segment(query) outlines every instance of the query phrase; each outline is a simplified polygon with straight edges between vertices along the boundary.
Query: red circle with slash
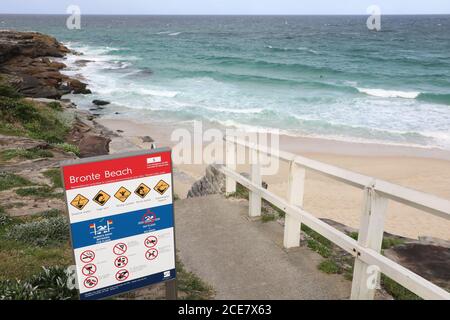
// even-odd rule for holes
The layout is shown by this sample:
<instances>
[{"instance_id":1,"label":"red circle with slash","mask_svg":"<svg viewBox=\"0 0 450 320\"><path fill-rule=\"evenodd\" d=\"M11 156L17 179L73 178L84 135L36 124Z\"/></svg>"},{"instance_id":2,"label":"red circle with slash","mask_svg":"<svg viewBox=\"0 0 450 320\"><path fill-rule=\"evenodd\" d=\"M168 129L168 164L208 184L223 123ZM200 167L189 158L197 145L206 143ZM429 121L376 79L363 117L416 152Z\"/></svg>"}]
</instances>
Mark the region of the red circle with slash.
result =
<instances>
[{"instance_id":1,"label":"red circle with slash","mask_svg":"<svg viewBox=\"0 0 450 320\"><path fill-rule=\"evenodd\" d=\"M129 273L128 270L124 269L121 270L120 270L116 273L115 277L117 281L124 281L129 277Z\"/></svg>"},{"instance_id":2,"label":"red circle with slash","mask_svg":"<svg viewBox=\"0 0 450 320\"><path fill-rule=\"evenodd\" d=\"M82 252L80 256L80 260L84 263L88 263L92 262L95 258L95 253L91 250L87 250L83 252Z\"/></svg>"},{"instance_id":3,"label":"red circle with slash","mask_svg":"<svg viewBox=\"0 0 450 320\"><path fill-rule=\"evenodd\" d=\"M83 266L82 271L83 275L88 276L94 275L97 270L97 268L95 264L85 264L87 265Z\"/></svg>"},{"instance_id":4,"label":"red circle with slash","mask_svg":"<svg viewBox=\"0 0 450 320\"><path fill-rule=\"evenodd\" d=\"M147 251L145 255L145 257L149 260L153 260L157 258L158 254L158 250L156 248L152 248L148 250Z\"/></svg>"},{"instance_id":5,"label":"red circle with slash","mask_svg":"<svg viewBox=\"0 0 450 320\"><path fill-rule=\"evenodd\" d=\"M147 248L151 248L155 246L158 242L158 241L157 237L153 236L150 236L145 239L144 244Z\"/></svg>"},{"instance_id":6,"label":"red circle with slash","mask_svg":"<svg viewBox=\"0 0 450 320\"><path fill-rule=\"evenodd\" d=\"M94 276L93 276L86 278L84 281L84 286L89 289L94 288L98 283L98 278Z\"/></svg>"},{"instance_id":7,"label":"red circle with slash","mask_svg":"<svg viewBox=\"0 0 450 320\"><path fill-rule=\"evenodd\" d=\"M115 259L114 263L117 268L121 268L125 267L128 263L128 258L124 256L120 256Z\"/></svg>"},{"instance_id":8,"label":"red circle with slash","mask_svg":"<svg viewBox=\"0 0 450 320\"><path fill-rule=\"evenodd\" d=\"M114 245L113 249L113 253L117 255L121 255L125 253L127 250L127 245L124 243L119 243L115 245Z\"/></svg>"},{"instance_id":9,"label":"red circle with slash","mask_svg":"<svg viewBox=\"0 0 450 320\"><path fill-rule=\"evenodd\" d=\"M150 211L148 211L143 215L142 220L144 224L151 224L155 222L156 220L156 214Z\"/></svg>"}]
</instances>

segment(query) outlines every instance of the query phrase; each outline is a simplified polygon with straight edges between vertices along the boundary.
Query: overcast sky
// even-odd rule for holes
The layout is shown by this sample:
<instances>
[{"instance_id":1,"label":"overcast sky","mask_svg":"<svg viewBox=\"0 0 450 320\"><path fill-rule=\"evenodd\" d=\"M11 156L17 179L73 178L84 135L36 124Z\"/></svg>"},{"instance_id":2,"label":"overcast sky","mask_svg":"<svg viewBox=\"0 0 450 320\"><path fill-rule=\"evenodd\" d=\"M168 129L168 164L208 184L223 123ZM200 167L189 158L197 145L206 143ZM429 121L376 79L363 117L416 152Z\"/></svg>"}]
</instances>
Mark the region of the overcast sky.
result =
<instances>
[{"instance_id":1,"label":"overcast sky","mask_svg":"<svg viewBox=\"0 0 450 320\"><path fill-rule=\"evenodd\" d=\"M0 0L0 13L38 13L65 14L68 6L72 4L79 6L83 14L366 14L366 9L369 5L376 4L382 9L382 14L450 14L450 0L67 0Z\"/></svg>"}]
</instances>

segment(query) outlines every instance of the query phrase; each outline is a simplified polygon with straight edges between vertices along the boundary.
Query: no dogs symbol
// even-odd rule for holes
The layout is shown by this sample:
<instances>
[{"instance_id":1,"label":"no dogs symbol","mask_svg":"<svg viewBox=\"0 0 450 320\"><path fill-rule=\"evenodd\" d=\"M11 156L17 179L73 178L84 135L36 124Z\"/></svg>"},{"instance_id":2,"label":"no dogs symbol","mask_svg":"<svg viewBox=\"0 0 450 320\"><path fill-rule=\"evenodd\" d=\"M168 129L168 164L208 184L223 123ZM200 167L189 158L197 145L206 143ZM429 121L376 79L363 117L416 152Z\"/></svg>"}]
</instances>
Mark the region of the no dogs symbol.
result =
<instances>
[{"instance_id":1,"label":"no dogs symbol","mask_svg":"<svg viewBox=\"0 0 450 320\"><path fill-rule=\"evenodd\" d=\"M153 260L157 258L158 254L158 250L156 248L152 248L148 250L145 255L147 260Z\"/></svg>"}]
</instances>

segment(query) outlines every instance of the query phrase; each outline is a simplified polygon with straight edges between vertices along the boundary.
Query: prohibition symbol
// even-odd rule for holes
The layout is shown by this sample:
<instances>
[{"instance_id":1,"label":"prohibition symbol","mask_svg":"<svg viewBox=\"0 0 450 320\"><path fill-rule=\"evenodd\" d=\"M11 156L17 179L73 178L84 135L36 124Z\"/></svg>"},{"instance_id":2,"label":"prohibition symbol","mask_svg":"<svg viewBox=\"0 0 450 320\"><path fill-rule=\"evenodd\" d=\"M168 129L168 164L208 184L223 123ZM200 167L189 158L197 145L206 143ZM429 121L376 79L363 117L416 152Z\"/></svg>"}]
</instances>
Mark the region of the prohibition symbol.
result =
<instances>
[{"instance_id":1,"label":"prohibition symbol","mask_svg":"<svg viewBox=\"0 0 450 320\"><path fill-rule=\"evenodd\" d=\"M93 276L86 278L84 281L84 286L89 289L94 288L98 283L98 278L94 276Z\"/></svg>"},{"instance_id":2,"label":"prohibition symbol","mask_svg":"<svg viewBox=\"0 0 450 320\"><path fill-rule=\"evenodd\" d=\"M116 273L115 278L116 276L116 280L120 281L124 281L129 277L129 273L128 270L124 269L120 270Z\"/></svg>"},{"instance_id":3,"label":"prohibition symbol","mask_svg":"<svg viewBox=\"0 0 450 320\"><path fill-rule=\"evenodd\" d=\"M102 206L110 199L110 195L109 195L105 192L101 190L97 194L94 198L93 201Z\"/></svg>"},{"instance_id":4,"label":"prohibition symbol","mask_svg":"<svg viewBox=\"0 0 450 320\"><path fill-rule=\"evenodd\" d=\"M95 253L94 252L90 250L85 250L87 251L82 252L80 256L80 260L84 263L89 263L93 261L95 257Z\"/></svg>"},{"instance_id":5,"label":"prohibition symbol","mask_svg":"<svg viewBox=\"0 0 450 320\"><path fill-rule=\"evenodd\" d=\"M162 180L161 179L153 189L162 195L168 190L169 186L169 184Z\"/></svg>"},{"instance_id":6,"label":"prohibition symbol","mask_svg":"<svg viewBox=\"0 0 450 320\"><path fill-rule=\"evenodd\" d=\"M143 183L141 183L134 192L135 192L135 194L144 199L151 190L148 186Z\"/></svg>"},{"instance_id":7,"label":"prohibition symbol","mask_svg":"<svg viewBox=\"0 0 450 320\"><path fill-rule=\"evenodd\" d=\"M113 248L113 253L117 255L121 255L125 253L127 250L127 245L123 243L117 243Z\"/></svg>"},{"instance_id":8,"label":"prohibition symbol","mask_svg":"<svg viewBox=\"0 0 450 320\"><path fill-rule=\"evenodd\" d=\"M89 201L88 199L80 194L78 194L70 203L71 205L79 210L81 210L86 206Z\"/></svg>"},{"instance_id":9,"label":"prohibition symbol","mask_svg":"<svg viewBox=\"0 0 450 320\"><path fill-rule=\"evenodd\" d=\"M156 258L158 255L158 250L156 248L152 248L148 250L147 251L145 255L148 260L152 260L156 259Z\"/></svg>"},{"instance_id":10,"label":"prohibition symbol","mask_svg":"<svg viewBox=\"0 0 450 320\"><path fill-rule=\"evenodd\" d=\"M97 270L97 269L96 265L92 264L88 264L84 266L82 270L83 275L88 276L95 274L95 273Z\"/></svg>"},{"instance_id":11,"label":"prohibition symbol","mask_svg":"<svg viewBox=\"0 0 450 320\"><path fill-rule=\"evenodd\" d=\"M115 261L114 262L114 263L117 268L121 268L125 267L128 263L128 258L124 256L119 256L121 257L117 257Z\"/></svg>"},{"instance_id":12,"label":"prohibition symbol","mask_svg":"<svg viewBox=\"0 0 450 320\"><path fill-rule=\"evenodd\" d=\"M115 194L114 196L119 200L122 202L125 202L131 194L131 192L124 187L121 187Z\"/></svg>"},{"instance_id":13,"label":"prohibition symbol","mask_svg":"<svg viewBox=\"0 0 450 320\"><path fill-rule=\"evenodd\" d=\"M144 224L150 224L155 222L156 218L156 214L149 210L143 215L142 220Z\"/></svg>"},{"instance_id":14,"label":"prohibition symbol","mask_svg":"<svg viewBox=\"0 0 450 320\"><path fill-rule=\"evenodd\" d=\"M156 245L158 241L157 237L153 236L150 236L145 239L144 244L147 248L151 248L155 246Z\"/></svg>"}]
</instances>

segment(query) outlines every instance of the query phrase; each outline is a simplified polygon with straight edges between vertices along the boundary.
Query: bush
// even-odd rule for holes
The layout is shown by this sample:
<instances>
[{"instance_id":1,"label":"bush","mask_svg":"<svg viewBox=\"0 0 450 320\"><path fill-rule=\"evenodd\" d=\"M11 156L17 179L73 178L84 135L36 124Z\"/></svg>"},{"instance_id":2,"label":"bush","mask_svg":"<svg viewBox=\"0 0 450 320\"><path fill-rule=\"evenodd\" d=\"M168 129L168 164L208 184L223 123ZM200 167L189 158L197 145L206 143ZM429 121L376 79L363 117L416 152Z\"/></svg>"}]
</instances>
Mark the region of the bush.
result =
<instances>
[{"instance_id":1,"label":"bush","mask_svg":"<svg viewBox=\"0 0 450 320\"><path fill-rule=\"evenodd\" d=\"M5 235L6 239L23 242L33 245L40 246L46 246L68 240L69 236L69 225L66 217L62 216L52 217L40 220L28 222L11 226L7 231Z\"/></svg>"},{"instance_id":2,"label":"bush","mask_svg":"<svg viewBox=\"0 0 450 320\"><path fill-rule=\"evenodd\" d=\"M56 266L48 268L43 267L43 271L27 281L11 280L0 281L0 300L62 300L77 299L77 289L69 289L67 285L68 274L65 268Z\"/></svg>"}]
</instances>

